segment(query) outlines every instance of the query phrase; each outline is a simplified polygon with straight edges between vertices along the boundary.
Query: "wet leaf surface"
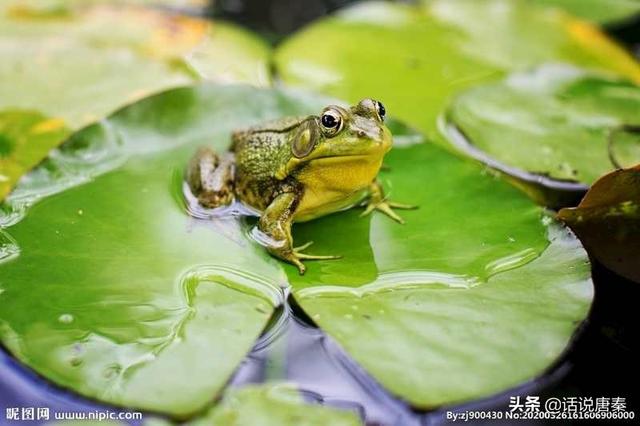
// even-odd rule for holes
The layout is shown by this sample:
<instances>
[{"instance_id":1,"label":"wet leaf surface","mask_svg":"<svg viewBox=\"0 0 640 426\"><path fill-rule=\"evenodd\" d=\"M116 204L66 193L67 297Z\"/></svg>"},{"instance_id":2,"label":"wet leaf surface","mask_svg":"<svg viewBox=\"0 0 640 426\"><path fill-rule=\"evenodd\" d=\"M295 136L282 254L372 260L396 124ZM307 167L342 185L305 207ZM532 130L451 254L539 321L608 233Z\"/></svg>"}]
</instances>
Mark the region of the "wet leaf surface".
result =
<instances>
[{"instance_id":1,"label":"wet leaf surface","mask_svg":"<svg viewBox=\"0 0 640 426\"><path fill-rule=\"evenodd\" d=\"M240 86L204 86L174 90L142 101L77 134L23 180L3 210L3 246L14 250L0 265L0 330L3 344L22 361L55 382L100 400L184 416L202 408L220 389L256 338L281 295L274 289L289 282L301 307L388 390L419 407L426 408L492 394L540 374L558 358L591 305L592 289L586 255L574 238L557 229L542 209L502 179L470 160L460 159L394 122L396 142L381 178L393 200L420 205L418 210L401 212L408 223L402 226L379 214L362 219L358 208L294 226L295 242L315 241L314 253L343 254L342 260L309 263L306 276L274 259L247 237L253 220L239 221L232 217L195 219L188 216L182 195L182 170L198 145L207 144L220 151L227 149L230 130L282 116L316 113L329 101L320 97Z\"/></svg>"},{"instance_id":2,"label":"wet leaf surface","mask_svg":"<svg viewBox=\"0 0 640 426\"><path fill-rule=\"evenodd\" d=\"M633 126L640 125L640 87L626 81L591 74L579 69L560 65L546 65L529 72L512 74L500 82L476 87L459 95L453 102L447 113L448 133L451 141L465 152L508 173L540 185L560 190L569 183L575 183L574 188L584 190L599 177L617 167L640 162L640 138L637 131L633 132Z\"/></svg>"},{"instance_id":3,"label":"wet leaf surface","mask_svg":"<svg viewBox=\"0 0 640 426\"><path fill-rule=\"evenodd\" d=\"M321 426L329 425L334 426L357 426L362 424L356 413L321 405L314 399L317 395L300 392L293 385L285 383L267 383L259 385L249 385L245 387L231 389L227 391L220 402L203 414L190 421L181 424L188 426ZM99 425L106 424L114 426L125 426L122 422L64 421L55 423L56 426L64 426ZM159 418L146 418L142 425L147 426L172 426L178 424Z\"/></svg>"},{"instance_id":4,"label":"wet leaf surface","mask_svg":"<svg viewBox=\"0 0 640 426\"><path fill-rule=\"evenodd\" d=\"M256 37L230 24L206 21L156 10L130 6L110 7L106 5L66 9L44 19L29 15L26 11L10 5L4 7L0 16L3 60L0 69L2 78L0 102L3 107L35 108L43 113L62 118L71 126L76 128L100 118L121 106L168 87L188 84L202 79L246 82L260 84L268 84L267 60L268 50L265 44Z\"/></svg>"},{"instance_id":5,"label":"wet leaf surface","mask_svg":"<svg viewBox=\"0 0 640 426\"><path fill-rule=\"evenodd\" d=\"M209 144L222 151L228 146L230 130L275 117L309 110L309 100L244 87L180 89L145 100L73 136L13 192L4 208L0 268L0 334L3 344L20 360L54 382L101 401L184 416L203 408L213 399L256 340L282 296L279 286L287 282L277 262L248 240L240 223L233 216L216 222L191 219L182 201L182 170L198 144Z\"/></svg>"},{"instance_id":6,"label":"wet leaf surface","mask_svg":"<svg viewBox=\"0 0 640 426\"><path fill-rule=\"evenodd\" d=\"M8 2L0 7L0 109L28 109L56 119L61 119L68 128L76 129L100 119L117 108L169 87L182 86L202 80L241 82L263 85L269 84L267 61L269 50L260 39L233 25L176 15L165 11L119 5L97 5L74 3L74 7L53 2L34 4ZM7 174L10 166L5 161L0 166L0 174Z\"/></svg>"},{"instance_id":7,"label":"wet leaf surface","mask_svg":"<svg viewBox=\"0 0 640 426\"><path fill-rule=\"evenodd\" d=\"M609 70L626 76L636 82L640 81L640 68L633 58L590 24L553 10L533 8L527 2L507 0L458 1L437 0L425 2L424 6L418 8L384 2L368 2L343 10L334 16L316 22L287 40L276 51L275 62L278 75L285 83L312 88L351 101L370 96L381 100L395 116L417 127L434 140L437 136L437 121L451 96L469 87L499 78L509 71L526 69L544 62L566 62L590 68Z\"/></svg>"},{"instance_id":8,"label":"wet leaf surface","mask_svg":"<svg viewBox=\"0 0 640 426\"><path fill-rule=\"evenodd\" d=\"M48 118L38 113L24 110L6 110L0 112L0 200L4 199L23 174L38 164L48 153L52 149L71 133L65 126L62 120Z\"/></svg>"},{"instance_id":9,"label":"wet leaf surface","mask_svg":"<svg viewBox=\"0 0 640 426\"><path fill-rule=\"evenodd\" d=\"M313 240L315 252L345 255L342 261L313 264L302 278L292 268L287 268L295 299L310 318L331 336L386 389L419 408L431 408L481 397L505 390L541 374L555 362L568 345L577 326L587 316L593 293L587 256L577 240L544 216L543 211L503 180L428 143L394 148L385 161L391 170L384 174L392 199L419 204L419 210L402 212L407 222L403 227L377 214L366 226L355 210L297 226L293 233L300 242Z\"/></svg>"},{"instance_id":10,"label":"wet leaf surface","mask_svg":"<svg viewBox=\"0 0 640 426\"><path fill-rule=\"evenodd\" d=\"M558 217L572 228L592 255L608 268L625 277L636 282L640 282L640 266L638 262L640 258L640 165L628 169L618 170L604 176L595 182L580 204L574 208L565 208L560 211Z\"/></svg>"}]
</instances>

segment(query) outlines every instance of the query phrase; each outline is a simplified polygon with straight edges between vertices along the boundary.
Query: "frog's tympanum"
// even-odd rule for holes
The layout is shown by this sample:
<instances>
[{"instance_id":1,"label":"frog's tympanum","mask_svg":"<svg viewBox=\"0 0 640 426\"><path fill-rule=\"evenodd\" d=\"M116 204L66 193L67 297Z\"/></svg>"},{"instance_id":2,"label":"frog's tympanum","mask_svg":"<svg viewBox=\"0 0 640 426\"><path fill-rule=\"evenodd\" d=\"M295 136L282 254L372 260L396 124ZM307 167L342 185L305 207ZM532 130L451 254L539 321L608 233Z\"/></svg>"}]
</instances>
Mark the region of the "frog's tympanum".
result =
<instances>
[{"instance_id":1,"label":"frog's tympanum","mask_svg":"<svg viewBox=\"0 0 640 426\"><path fill-rule=\"evenodd\" d=\"M234 132L229 152L219 155L206 148L201 148L192 159L187 171L187 180L193 194L205 208L215 208L238 201L262 213L256 226L262 242L271 254L297 266L302 275L306 270L301 260L336 259L340 256L321 256L302 253L311 243L294 247L291 232L292 223L307 221L331 213L347 209L362 203L366 205L363 215L379 210L400 223L404 222L391 208L407 209L413 207L392 202L386 199L376 177L381 167L384 155L391 149L392 135L384 123L385 109L381 103L370 99L365 99L349 109L334 105L326 107L318 116L284 118L258 126Z\"/></svg>"}]
</instances>

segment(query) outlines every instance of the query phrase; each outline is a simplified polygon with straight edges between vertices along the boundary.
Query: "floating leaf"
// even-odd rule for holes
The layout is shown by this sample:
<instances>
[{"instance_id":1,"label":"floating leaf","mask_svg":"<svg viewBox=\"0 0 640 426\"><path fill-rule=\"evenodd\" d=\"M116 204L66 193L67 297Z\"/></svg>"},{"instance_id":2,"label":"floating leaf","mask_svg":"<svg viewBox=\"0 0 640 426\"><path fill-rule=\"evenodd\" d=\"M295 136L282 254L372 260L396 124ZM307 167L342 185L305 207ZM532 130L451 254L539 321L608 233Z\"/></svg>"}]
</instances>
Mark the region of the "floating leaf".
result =
<instances>
[{"instance_id":1,"label":"floating leaf","mask_svg":"<svg viewBox=\"0 0 640 426\"><path fill-rule=\"evenodd\" d=\"M71 7L62 5L37 8L20 3L11 2L0 7L0 108L36 110L45 115L62 119L66 126L75 129L99 119L119 107L152 93L171 87L189 84L203 79L230 82L247 82L259 85L268 85L268 47L254 36L230 24L174 15L166 12L129 6L113 6ZM4 161L0 168L0 174L5 175L17 167ZM58 141L51 141L51 145L62 142L63 133Z\"/></svg>"},{"instance_id":2,"label":"floating leaf","mask_svg":"<svg viewBox=\"0 0 640 426\"><path fill-rule=\"evenodd\" d=\"M587 256L577 240L542 215L542 211L502 179L488 174L473 164L458 160L434 145L424 144L393 148L385 161L391 170L385 175L392 199L419 204L419 210L402 212L407 224L402 227L385 217L375 216L365 226L355 210L297 226L294 233L299 242L313 240L316 253L344 254L344 261L313 264L302 278L291 268L287 269L296 300L309 317L343 346L348 353L388 390L418 407L427 409L483 397L502 391L538 376L557 360L569 343L578 324L586 317L593 295Z\"/></svg>"},{"instance_id":3,"label":"floating leaf","mask_svg":"<svg viewBox=\"0 0 640 426\"><path fill-rule=\"evenodd\" d=\"M570 202L545 199L547 205L571 205L571 199L580 198L591 183L620 164L634 164L640 162L640 145L637 132L630 131L635 124L640 125L640 87L627 82L590 74L575 68L549 64L527 73L516 73L499 82L474 88L462 94L455 99L447 113L448 132L451 141L468 154L524 181L535 185L547 187L551 192L569 192Z\"/></svg>"},{"instance_id":4,"label":"floating leaf","mask_svg":"<svg viewBox=\"0 0 640 426\"><path fill-rule=\"evenodd\" d=\"M129 103L151 93L169 87L191 83L200 79L240 81L268 85L267 57L269 49L259 39L232 25L172 14L158 10L133 7L99 5L93 7L69 9L46 20L34 18L15 6L5 7L0 16L0 34L3 39L0 49L3 59L0 69L0 103L4 107L36 108L46 114L60 117L76 128L100 118L125 103Z\"/></svg>"},{"instance_id":5,"label":"floating leaf","mask_svg":"<svg viewBox=\"0 0 640 426\"><path fill-rule=\"evenodd\" d=\"M58 384L109 403L158 411L182 417L202 409L215 397L258 337L282 297L279 286L287 282L276 261L246 238L244 229L235 217L215 221L191 219L182 202L182 171L197 145L209 144L222 151L228 146L231 130L275 117L320 109L317 105L302 98L246 87L177 89L136 104L74 135L40 167L29 174L11 195L2 218L5 228L0 235L4 262L0 262L0 337L4 345L21 361Z\"/></svg>"},{"instance_id":6,"label":"floating leaf","mask_svg":"<svg viewBox=\"0 0 640 426\"><path fill-rule=\"evenodd\" d=\"M632 18L640 13L640 3L636 0L531 0L540 4L560 8L574 15L602 24L609 24Z\"/></svg>"},{"instance_id":7,"label":"floating leaf","mask_svg":"<svg viewBox=\"0 0 640 426\"><path fill-rule=\"evenodd\" d=\"M259 386L250 386L231 391L224 397L223 401L202 418L189 423L188 426L253 426L257 425L266 426L323 426L327 425L338 426L357 426L362 424L357 415L353 413L332 408L309 404L304 402L302 396L296 389L289 385L283 384L267 384Z\"/></svg>"},{"instance_id":8,"label":"floating leaf","mask_svg":"<svg viewBox=\"0 0 640 426\"><path fill-rule=\"evenodd\" d=\"M559 212L558 217L572 228L592 255L606 266L617 273L629 279L640 282L640 266L637 261L640 257L640 165L629 169L618 170L604 176L595 182L580 204L574 208L565 208Z\"/></svg>"},{"instance_id":9,"label":"floating leaf","mask_svg":"<svg viewBox=\"0 0 640 426\"><path fill-rule=\"evenodd\" d=\"M357 426L362 424L356 413L350 412L316 404L311 401L305 401L307 394L299 392L293 385L282 383L268 383L260 385L251 385L237 389L232 389L226 392L221 402L202 415L189 422L182 423L186 426L272 426ZM124 426L124 423L112 423L84 421L82 422L67 421L54 423L58 426L76 426L93 425L98 426L105 424L116 426ZM143 426L171 426L176 424L162 419L149 418L144 421Z\"/></svg>"},{"instance_id":10,"label":"floating leaf","mask_svg":"<svg viewBox=\"0 0 640 426\"><path fill-rule=\"evenodd\" d=\"M23 180L5 208L5 247L13 247L13 256L0 265L0 331L3 343L22 361L53 381L104 401L157 410L183 416L198 410L219 391L279 300L272 289L289 281L302 308L388 389L420 408L489 395L539 375L558 358L591 305L592 289L586 255L574 238L556 229L540 208L503 180L473 162L456 157L392 121L396 142L381 178L393 200L420 205L418 210L402 212L407 224L402 226L379 214L362 219L358 208L294 226L293 236L298 243L314 240L314 252L344 255L342 260L309 263L306 275L272 257L246 237L252 224L199 212L203 219L190 218L182 201L182 171L197 145L207 144L222 152L228 146L230 130L276 117L317 112L329 101L318 97L256 88L203 86L175 90L144 100L77 134Z\"/></svg>"},{"instance_id":11,"label":"floating leaf","mask_svg":"<svg viewBox=\"0 0 640 426\"><path fill-rule=\"evenodd\" d=\"M417 127L434 140L437 136L437 120L450 97L464 89L499 77L506 72L530 67L542 62L555 61L566 62L619 73L640 82L640 68L633 58L590 24L553 10L533 7L524 1L510 0L429 0L420 8L386 2L366 2L344 10L334 16L320 20L286 41L276 50L275 59L278 76L286 83L312 88L351 101L366 97L379 98L398 117Z\"/></svg>"},{"instance_id":12,"label":"floating leaf","mask_svg":"<svg viewBox=\"0 0 640 426\"><path fill-rule=\"evenodd\" d=\"M48 153L54 147L70 133L61 119L49 118L35 112L16 110L9 110L0 112L0 200L4 199L11 189L22 175L40 162Z\"/></svg>"}]
</instances>

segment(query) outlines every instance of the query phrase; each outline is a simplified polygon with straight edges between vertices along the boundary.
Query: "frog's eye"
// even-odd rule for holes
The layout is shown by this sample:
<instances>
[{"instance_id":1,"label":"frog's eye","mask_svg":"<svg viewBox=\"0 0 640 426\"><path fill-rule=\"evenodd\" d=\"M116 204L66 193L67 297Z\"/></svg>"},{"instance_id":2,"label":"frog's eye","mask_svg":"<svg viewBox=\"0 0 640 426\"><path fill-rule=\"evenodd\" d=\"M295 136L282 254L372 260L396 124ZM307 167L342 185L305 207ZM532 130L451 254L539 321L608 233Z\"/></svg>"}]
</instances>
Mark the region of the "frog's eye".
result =
<instances>
[{"instance_id":1,"label":"frog's eye","mask_svg":"<svg viewBox=\"0 0 640 426\"><path fill-rule=\"evenodd\" d=\"M339 132L342 127L342 117L337 111L331 110L327 110L322 114L321 119L321 123L325 130L329 134L335 134Z\"/></svg>"},{"instance_id":2,"label":"frog's eye","mask_svg":"<svg viewBox=\"0 0 640 426\"><path fill-rule=\"evenodd\" d=\"M384 121L386 113L386 110L384 106L381 102L377 101L375 101L376 111L381 121Z\"/></svg>"}]
</instances>

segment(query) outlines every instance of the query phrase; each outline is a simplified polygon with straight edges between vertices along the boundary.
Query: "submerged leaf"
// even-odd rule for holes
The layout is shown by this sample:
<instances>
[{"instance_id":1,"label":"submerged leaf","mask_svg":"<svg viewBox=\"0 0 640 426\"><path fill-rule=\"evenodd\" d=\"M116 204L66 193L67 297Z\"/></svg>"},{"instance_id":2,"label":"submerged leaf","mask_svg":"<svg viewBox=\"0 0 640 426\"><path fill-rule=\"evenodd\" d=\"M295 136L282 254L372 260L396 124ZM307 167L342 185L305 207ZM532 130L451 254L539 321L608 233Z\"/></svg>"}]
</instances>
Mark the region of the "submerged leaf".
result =
<instances>
[{"instance_id":1,"label":"submerged leaf","mask_svg":"<svg viewBox=\"0 0 640 426\"><path fill-rule=\"evenodd\" d=\"M447 111L447 131L450 141L467 154L535 186L545 187L552 192L573 192L581 196L592 182L621 164L634 164L640 161L640 136L632 128L640 123L640 87L626 81L601 76L568 66L547 65L525 73L516 73L499 82L474 88L458 96ZM568 202L555 202L548 197L542 202L547 205L572 205Z\"/></svg>"},{"instance_id":2,"label":"submerged leaf","mask_svg":"<svg viewBox=\"0 0 640 426\"><path fill-rule=\"evenodd\" d=\"M640 257L640 165L629 169L618 170L604 176L595 182L580 204L574 208L565 208L559 212L558 217L572 228L592 255L606 266L617 273L633 281L640 282L640 265L638 261Z\"/></svg>"}]
</instances>

